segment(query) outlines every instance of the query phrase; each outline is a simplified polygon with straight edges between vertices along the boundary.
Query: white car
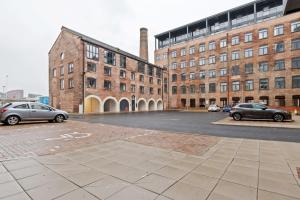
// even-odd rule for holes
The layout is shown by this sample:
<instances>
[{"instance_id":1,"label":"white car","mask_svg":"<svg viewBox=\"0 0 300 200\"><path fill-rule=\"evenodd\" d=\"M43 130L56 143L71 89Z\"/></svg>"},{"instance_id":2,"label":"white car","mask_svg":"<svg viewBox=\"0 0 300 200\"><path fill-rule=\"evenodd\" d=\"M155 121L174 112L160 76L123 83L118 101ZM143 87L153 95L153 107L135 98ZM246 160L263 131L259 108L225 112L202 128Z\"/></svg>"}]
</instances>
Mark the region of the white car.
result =
<instances>
[{"instance_id":1,"label":"white car","mask_svg":"<svg viewBox=\"0 0 300 200\"><path fill-rule=\"evenodd\" d=\"M215 105L210 105L208 108L208 112L220 112L221 110L221 108L219 106Z\"/></svg>"}]
</instances>

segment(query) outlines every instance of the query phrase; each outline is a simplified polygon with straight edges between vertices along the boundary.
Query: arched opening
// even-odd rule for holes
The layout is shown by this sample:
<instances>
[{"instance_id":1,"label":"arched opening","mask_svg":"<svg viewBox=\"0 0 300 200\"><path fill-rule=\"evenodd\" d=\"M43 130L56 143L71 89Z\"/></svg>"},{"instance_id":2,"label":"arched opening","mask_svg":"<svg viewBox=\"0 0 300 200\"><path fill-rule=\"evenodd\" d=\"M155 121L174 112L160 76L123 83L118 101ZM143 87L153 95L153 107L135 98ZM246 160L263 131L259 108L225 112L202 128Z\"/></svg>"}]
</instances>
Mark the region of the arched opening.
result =
<instances>
[{"instance_id":1,"label":"arched opening","mask_svg":"<svg viewBox=\"0 0 300 200\"><path fill-rule=\"evenodd\" d=\"M104 112L117 112L117 102L113 99L109 99L105 101L104 106Z\"/></svg>"},{"instance_id":2,"label":"arched opening","mask_svg":"<svg viewBox=\"0 0 300 200\"><path fill-rule=\"evenodd\" d=\"M149 100L148 110L150 111L154 111L155 109L155 103L152 99L150 102Z\"/></svg>"},{"instance_id":3,"label":"arched opening","mask_svg":"<svg viewBox=\"0 0 300 200\"><path fill-rule=\"evenodd\" d=\"M128 112L129 110L129 102L125 99L124 99L120 101L120 112Z\"/></svg>"},{"instance_id":4,"label":"arched opening","mask_svg":"<svg viewBox=\"0 0 300 200\"><path fill-rule=\"evenodd\" d=\"M140 100L138 103L138 111L146 111L146 102L144 100Z\"/></svg>"},{"instance_id":5,"label":"arched opening","mask_svg":"<svg viewBox=\"0 0 300 200\"><path fill-rule=\"evenodd\" d=\"M163 105L162 101L158 101L157 104L157 110L162 111L163 109Z\"/></svg>"},{"instance_id":6,"label":"arched opening","mask_svg":"<svg viewBox=\"0 0 300 200\"><path fill-rule=\"evenodd\" d=\"M84 113L99 113L100 111L100 103L99 99L98 99L95 97L86 97L84 104Z\"/></svg>"}]
</instances>

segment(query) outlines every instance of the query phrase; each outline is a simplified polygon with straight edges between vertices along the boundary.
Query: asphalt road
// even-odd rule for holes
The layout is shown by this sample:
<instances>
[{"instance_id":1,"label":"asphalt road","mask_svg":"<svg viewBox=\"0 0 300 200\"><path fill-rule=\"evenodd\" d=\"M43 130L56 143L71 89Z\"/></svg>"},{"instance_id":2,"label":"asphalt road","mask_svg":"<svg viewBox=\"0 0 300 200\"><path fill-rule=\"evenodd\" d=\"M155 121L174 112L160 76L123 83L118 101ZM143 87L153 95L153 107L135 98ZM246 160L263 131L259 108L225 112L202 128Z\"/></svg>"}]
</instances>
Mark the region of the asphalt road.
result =
<instances>
[{"instance_id":1,"label":"asphalt road","mask_svg":"<svg viewBox=\"0 0 300 200\"><path fill-rule=\"evenodd\" d=\"M195 133L207 135L226 137L254 139L269 140L293 142L297 142L300 143L300 129L271 128L254 127L236 126L231 126L215 125L210 123L223 119L229 115L226 113L218 113L172 112L152 112L148 113L141 113L111 114L91 116L85 116L84 120L79 117L73 118L73 119L86 121L92 123L99 123L130 127L176 132L191 133Z\"/></svg>"}]
</instances>

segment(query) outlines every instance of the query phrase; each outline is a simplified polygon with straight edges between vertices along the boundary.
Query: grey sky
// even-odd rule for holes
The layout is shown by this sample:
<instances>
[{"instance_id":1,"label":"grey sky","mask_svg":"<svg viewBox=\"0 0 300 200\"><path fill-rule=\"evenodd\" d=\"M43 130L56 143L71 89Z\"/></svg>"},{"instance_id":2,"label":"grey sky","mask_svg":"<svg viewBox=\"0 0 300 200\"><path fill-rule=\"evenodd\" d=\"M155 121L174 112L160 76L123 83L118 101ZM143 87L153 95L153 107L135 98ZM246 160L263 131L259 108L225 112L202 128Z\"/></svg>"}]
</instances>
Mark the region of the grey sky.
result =
<instances>
[{"instance_id":1,"label":"grey sky","mask_svg":"<svg viewBox=\"0 0 300 200\"><path fill-rule=\"evenodd\" d=\"M48 95L48 51L58 35L61 27L63 25L129 52L138 55L139 41L139 27L147 27L149 30L149 54L151 61L153 61L154 41L154 35L217 13L251 1L252 0L190 0L186 1L180 0L106 0L37 0L1 0L0 13L0 81L1 91L3 83L7 84L8 90L17 89L24 89L26 93L38 93ZM5 76L8 75L8 81L5 83Z\"/></svg>"}]
</instances>

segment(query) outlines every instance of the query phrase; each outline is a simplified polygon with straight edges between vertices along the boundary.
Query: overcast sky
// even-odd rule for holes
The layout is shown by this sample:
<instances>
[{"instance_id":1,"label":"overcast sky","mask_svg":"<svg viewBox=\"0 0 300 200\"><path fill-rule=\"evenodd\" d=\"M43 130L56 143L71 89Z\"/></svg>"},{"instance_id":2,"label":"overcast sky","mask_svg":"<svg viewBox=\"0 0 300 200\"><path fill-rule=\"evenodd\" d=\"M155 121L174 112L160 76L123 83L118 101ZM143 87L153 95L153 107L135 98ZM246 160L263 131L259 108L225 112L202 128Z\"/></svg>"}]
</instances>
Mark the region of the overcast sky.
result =
<instances>
[{"instance_id":1,"label":"overcast sky","mask_svg":"<svg viewBox=\"0 0 300 200\"><path fill-rule=\"evenodd\" d=\"M53 0L1 0L0 11L0 77L1 93L3 85L7 85L6 90L19 89L24 89L26 93L35 93L48 95L48 51L58 35L62 25L129 52L138 56L139 48L139 27L147 27L149 30L149 57L153 62L154 40L154 35L200 19L251 1L251 0L153 0ZM7 80L4 78L8 75Z\"/></svg>"}]
</instances>

